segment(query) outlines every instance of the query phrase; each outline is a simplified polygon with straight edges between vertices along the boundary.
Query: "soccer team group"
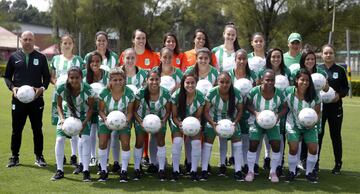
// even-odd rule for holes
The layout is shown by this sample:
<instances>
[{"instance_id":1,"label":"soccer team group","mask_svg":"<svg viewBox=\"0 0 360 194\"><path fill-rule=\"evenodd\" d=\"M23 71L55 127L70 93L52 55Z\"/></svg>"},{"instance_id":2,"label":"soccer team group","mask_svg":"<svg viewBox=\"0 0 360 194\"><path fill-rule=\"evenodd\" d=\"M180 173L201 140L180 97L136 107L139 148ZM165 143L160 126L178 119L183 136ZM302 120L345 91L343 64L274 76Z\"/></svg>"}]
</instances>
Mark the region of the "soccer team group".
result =
<instances>
[{"instance_id":1,"label":"soccer team group","mask_svg":"<svg viewBox=\"0 0 360 194\"><path fill-rule=\"evenodd\" d=\"M302 36L292 32L288 38L289 51L285 53L276 47L265 52L264 38L261 33L254 33L251 39L252 53L240 48L237 41L237 32L234 24L229 23L224 27L223 38L225 43L210 50L209 40L205 31L201 29L196 30L193 37L194 49L181 53L175 33L165 33L163 41L163 47L158 54L153 51L148 41L146 32L140 29L134 31L132 39L133 46L123 51L120 56L108 49L108 35L102 31L95 34L96 50L87 54L84 59L73 54L75 40L69 34L61 37L61 54L52 58L48 77L45 68L42 80L49 80L55 87L52 103L52 123L56 128L55 158L57 171L51 180L63 179L65 159L64 148L66 138L71 140L71 152L70 163L75 166L74 174L83 173L83 181L91 181L89 166L98 166L98 181L108 181L109 171L120 175L120 182L128 182L130 178L139 181L144 174L143 167L147 166L147 173L156 174L161 181L169 180L176 181L182 176L189 175L192 181L204 181L213 178L210 164L214 140L218 137L220 156L218 176L226 176L227 163L234 166L234 180L239 181L253 182L259 172L259 161L261 149L264 145L265 150L264 169L269 169L269 181L276 183L282 176L291 183L303 170L307 180L312 183L318 182L319 158L324 127L326 120L323 114L332 109L323 103L319 94L321 89L326 92L332 87L336 94L328 105L341 104L341 100L346 94L347 82L344 68L336 69L334 48L330 45L324 45L322 49L323 65L316 64L316 54L310 50L302 50ZM16 93L20 85L32 85L26 81L17 81L16 70L18 64L12 55L7 65L5 81L14 94L13 101L13 112L22 106L22 102L17 102ZM116 110L123 112L126 117L126 127L120 130L112 130L108 128L107 115ZM26 68L36 68L35 61L32 57L34 50L27 54L25 46L35 39L31 32L22 33L21 41ZM80 134L72 137L65 133L62 126L67 117L76 117L82 121L82 129ZM200 132L191 136L184 135L181 121L190 116L195 117L202 123ZM147 114L156 114L161 120L161 128L156 134L149 134L144 130L143 119ZM305 108L312 108L317 114L318 120L313 126L303 126L297 115ZM215 129L221 119L230 119L235 130L230 138L221 138ZM272 110L276 116L276 124L270 128L263 128L258 122L258 115L265 110ZM16 147L16 137L12 133L12 156L7 167L17 166L19 162L19 151ZM235 82L243 77L252 82L252 89L245 92L233 86ZM327 79L326 84L320 89L314 87L312 75L319 72ZM285 88L275 87L278 74L285 76L289 85ZM289 146L288 159L288 173L283 173L285 143ZM36 163L43 168L46 164L41 152L35 148ZM128 166L132 149L134 160L134 174L128 175ZM213 87L207 91L196 84L201 80L207 80ZM334 174L340 173L342 160L335 156ZM45 82L44 87L34 86L37 100L47 86ZM184 169L179 169L183 146L185 157ZM91 86L95 83L99 83L105 87L98 92ZM167 162L172 165L171 173L165 171ZM164 76L171 77L174 85L168 84ZM229 140L231 144L231 156L227 156ZM172 143L170 150L166 150L165 142ZM135 130L135 138L130 138L131 130ZM171 140L166 140L166 133L171 133ZM171 160L165 156L167 152L171 152ZM112 163L111 168L108 172L107 163ZM294 64L298 64L298 68L289 68ZM131 148L131 141L135 141L135 147ZM113 163L108 161L112 153ZM329 126L333 128L329 118Z\"/></svg>"}]
</instances>

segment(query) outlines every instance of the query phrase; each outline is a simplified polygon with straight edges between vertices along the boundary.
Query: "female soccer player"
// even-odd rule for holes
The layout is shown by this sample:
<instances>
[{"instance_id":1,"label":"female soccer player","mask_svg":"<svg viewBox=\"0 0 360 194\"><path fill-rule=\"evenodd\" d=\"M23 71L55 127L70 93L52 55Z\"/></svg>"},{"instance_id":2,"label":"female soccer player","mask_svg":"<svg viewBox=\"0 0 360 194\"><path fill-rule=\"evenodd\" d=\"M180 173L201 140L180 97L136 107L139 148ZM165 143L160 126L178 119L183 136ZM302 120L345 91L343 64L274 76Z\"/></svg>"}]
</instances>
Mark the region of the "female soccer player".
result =
<instances>
[{"instance_id":1,"label":"female soccer player","mask_svg":"<svg viewBox=\"0 0 360 194\"><path fill-rule=\"evenodd\" d=\"M173 94L171 99L172 105L171 129L173 141L172 149L173 171L172 181L177 181L179 177L179 166L183 141L182 122L186 117L191 116L195 117L200 120L202 114L204 103L204 98L203 94L195 89L197 81L197 77L191 73L189 74L185 74L182 79L180 88ZM191 171L190 173L192 181L198 181L197 170L198 166L201 156L201 132L193 137L188 137L191 141Z\"/></svg>"},{"instance_id":2,"label":"female soccer player","mask_svg":"<svg viewBox=\"0 0 360 194\"><path fill-rule=\"evenodd\" d=\"M66 76L68 69L72 67L72 66L76 66L80 68L80 69L84 69L84 65L83 60L80 56L74 55L74 43L75 43L74 39L70 34L66 34L61 37L60 50L62 54L54 56L52 60L50 66L51 72L51 83L56 85L57 79L61 76ZM79 137L75 136L70 139L71 145L71 153L70 164L76 166L77 164L77 158L76 153L78 145L78 138ZM57 96L55 95L56 91L54 91L52 102L52 125L57 125L58 120L57 101L56 103ZM65 157L64 160L65 162Z\"/></svg>"},{"instance_id":3,"label":"female soccer player","mask_svg":"<svg viewBox=\"0 0 360 194\"><path fill-rule=\"evenodd\" d=\"M304 141L307 145L308 153L306 164L306 179L313 183L317 183L317 177L313 170L317 161L318 133L316 125L312 127L306 127L302 126L298 118L300 111L305 108L310 108L314 109L317 113L319 120L320 118L320 105L321 101L314 88L314 85L312 81L310 72L305 69L300 69L295 78L295 86L292 86L286 89L285 93L285 97L289 110L286 122L286 133L289 146L288 165L289 163L289 173L287 177L287 181L294 181L296 174L296 167L298 163L298 159L297 154L299 147L299 142L302 136Z\"/></svg>"},{"instance_id":4,"label":"female soccer player","mask_svg":"<svg viewBox=\"0 0 360 194\"><path fill-rule=\"evenodd\" d=\"M136 66L136 62L137 58L136 57L136 53L134 49L132 48L128 48L123 51L123 57L124 65L122 66L121 67L124 72L125 72L126 76L126 84L128 84L136 86L137 89L139 89L144 86L146 77L147 77L147 71Z\"/></svg>"},{"instance_id":5,"label":"female soccer player","mask_svg":"<svg viewBox=\"0 0 360 194\"><path fill-rule=\"evenodd\" d=\"M158 160L159 164L159 169L158 174L160 181L165 181L165 169L166 149L165 144L166 124L171 113L171 106L170 102L171 98L169 91L162 87L160 87L160 73L156 70L151 70L148 75L146 81L147 85L138 92L136 96L134 114L135 120L136 140L134 152L134 159L135 163L134 165L135 173L134 180L139 180L141 176L140 169L140 164L141 160L144 141L144 137L147 132L143 129L143 120L146 115L151 114L156 114L161 120L161 128L159 132L155 134L157 142L157 151L156 156Z\"/></svg>"},{"instance_id":6,"label":"female soccer player","mask_svg":"<svg viewBox=\"0 0 360 194\"><path fill-rule=\"evenodd\" d=\"M280 118L286 114L287 108L286 104L284 102L284 98L281 91L274 86L275 82L275 73L272 69L267 69L264 73L261 80L262 84L253 88L249 93L247 97L247 108L251 115L249 119L249 123L251 123L249 131L250 147L247 156L248 163L249 169L244 181L252 182L254 178L254 165L256 158L256 153L258 146L260 140L264 133L267 135L272 149L271 166L269 178L271 179L271 182L279 182L279 179L276 173L276 169L281 159L280 150L280 129L279 122ZM273 128L269 129L263 129L257 124L256 119L259 113L264 110L270 110L274 112L277 116L277 123Z\"/></svg>"},{"instance_id":7,"label":"female soccer player","mask_svg":"<svg viewBox=\"0 0 360 194\"><path fill-rule=\"evenodd\" d=\"M163 46L168 48L172 50L174 54L174 56L172 60L172 66L178 68L182 71L184 72L186 70L187 64L187 59L185 54L181 52L180 51L178 40L175 34L171 32L169 32L165 34L163 40Z\"/></svg>"},{"instance_id":8,"label":"female soccer player","mask_svg":"<svg viewBox=\"0 0 360 194\"><path fill-rule=\"evenodd\" d=\"M237 181L241 181L245 178L241 171L241 167L243 163L242 153L241 132L239 122L241 118L243 110L243 100L239 91L233 87L230 75L226 72L222 72L219 76L217 81L218 85L210 90L206 97L206 101L204 109L204 114L207 121L204 132L204 138L205 140L203 148L202 159L202 171L200 180L206 181L208 178L208 174L207 170L211 154L212 145L216 136L216 130L217 122L222 119L228 119L232 121L235 128L235 132L231 138L232 144L234 150L235 172L234 177Z\"/></svg>"},{"instance_id":9,"label":"female soccer player","mask_svg":"<svg viewBox=\"0 0 360 194\"><path fill-rule=\"evenodd\" d=\"M235 25L235 24L230 22L225 25L224 32L223 31L224 44L223 44L212 49L212 52L216 55L217 65L220 72L226 71L228 72L235 68L235 52L240 49L240 47L237 38L237 31Z\"/></svg>"},{"instance_id":10,"label":"female soccer player","mask_svg":"<svg viewBox=\"0 0 360 194\"><path fill-rule=\"evenodd\" d=\"M55 175L50 180L58 180L64 177L63 167L64 151L65 140L67 136L62 130L62 125L67 117L72 117L79 118L82 122L82 129L80 133L79 150L81 160L83 164L83 181L91 181L90 173L89 169L90 157L90 128L89 121L91 120L93 104L94 104L94 93L90 86L86 83L82 82L82 73L79 67L73 66L68 71L68 77L66 83L59 86L56 91L57 99L57 104L59 119L57 127L57 135L55 149L56 161L57 167L57 171Z\"/></svg>"},{"instance_id":11,"label":"female soccer player","mask_svg":"<svg viewBox=\"0 0 360 194\"><path fill-rule=\"evenodd\" d=\"M253 52L249 53L248 56L249 59L256 56L259 57L260 57L265 60L266 58L265 46L265 42L263 34L259 32L256 32L252 34L251 39L251 45L253 49Z\"/></svg>"},{"instance_id":12,"label":"female soccer player","mask_svg":"<svg viewBox=\"0 0 360 194\"><path fill-rule=\"evenodd\" d=\"M110 71L109 76L109 83L107 87L102 91L100 95L99 110L99 114L101 118L100 124L99 135L99 148L98 152L99 160L101 166L101 170L100 174L99 181L106 181L108 176L106 164L107 162L107 151L108 141L110 138L110 134L113 132L107 128L105 123L107 122L106 117L111 111L118 110L122 112L126 115L127 127L121 130L115 132L120 135L121 146L122 150L122 163L120 175L120 182L128 182L128 176L127 169L130 157L130 140L131 128L130 124L132 119L133 113L133 105L135 98L133 91L125 85L125 81L126 77L124 72L120 68L116 67Z\"/></svg>"}]
</instances>

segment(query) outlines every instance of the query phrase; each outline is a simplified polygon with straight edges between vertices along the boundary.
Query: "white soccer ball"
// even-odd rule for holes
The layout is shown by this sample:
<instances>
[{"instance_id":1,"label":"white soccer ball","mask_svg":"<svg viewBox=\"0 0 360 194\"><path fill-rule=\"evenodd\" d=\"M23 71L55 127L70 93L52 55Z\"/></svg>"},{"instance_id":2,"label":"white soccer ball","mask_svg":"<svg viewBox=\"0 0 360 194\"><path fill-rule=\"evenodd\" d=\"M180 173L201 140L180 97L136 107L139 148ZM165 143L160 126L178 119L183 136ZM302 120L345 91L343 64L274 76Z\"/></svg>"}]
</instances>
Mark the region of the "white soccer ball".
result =
<instances>
[{"instance_id":1,"label":"white soccer ball","mask_svg":"<svg viewBox=\"0 0 360 194\"><path fill-rule=\"evenodd\" d=\"M252 83L249 79L243 78L236 80L234 84L234 87L238 89L240 91L242 96L246 96L252 88L253 87Z\"/></svg>"},{"instance_id":2,"label":"white soccer ball","mask_svg":"<svg viewBox=\"0 0 360 194\"><path fill-rule=\"evenodd\" d=\"M34 87L32 87L28 85L24 85L19 88L18 89L16 95L19 101L23 103L29 103L33 101L35 96L35 92L33 88Z\"/></svg>"},{"instance_id":3,"label":"white soccer ball","mask_svg":"<svg viewBox=\"0 0 360 194\"><path fill-rule=\"evenodd\" d=\"M188 117L187 117L182 121L182 125L183 133L186 135L191 137L196 135L200 132L201 128L201 126L200 122L197 118L190 116Z\"/></svg>"},{"instance_id":4,"label":"white soccer ball","mask_svg":"<svg viewBox=\"0 0 360 194\"><path fill-rule=\"evenodd\" d=\"M269 129L273 128L276 124L277 118L274 112L270 110L265 110L261 112L260 112L256 119L257 124L261 127L265 129Z\"/></svg>"},{"instance_id":5,"label":"white soccer ball","mask_svg":"<svg viewBox=\"0 0 360 194\"><path fill-rule=\"evenodd\" d=\"M235 127L231 121L232 120L227 119L223 119L217 122L217 124L216 129L215 129L218 135L223 138L231 138L235 131Z\"/></svg>"},{"instance_id":6,"label":"white soccer ball","mask_svg":"<svg viewBox=\"0 0 360 194\"><path fill-rule=\"evenodd\" d=\"M126 117L124 113L120 111L116 110L111 112L107 115L107 120L106 124L109 129L112 130L120 130L126 127Z\"/></svg>"},{"instance_id":7,"label":"white soccer ball","mask_svg":"<svg viewBox=\"0 0 360 194\"><path fill-rule=\"evenodd\" d=\"M90 84L90 85L94 92L96 97L100 97L99 96L101 92L105 87L102 83L94 83Z\"/></svg>"},{"instance_id":8,"label":"white soccer ball","mask_svg":"<svg viewBox=\"0 0 360 194\"><path fill-rule=\"evenodd\" d=\"M253 57L248 59L248 63L250 70L257 72L265 68L266 60L260 57L256 56Z\"/></svg>"},{"instance_id":9,"label":"white soccer ball","mask_svg":"<svg viewBox=\"0 0 360 194\"><path fill-rule=\"evenodd\" d=\"M291 73L292 74L296 73L294 72L300 69L300 64L299 63L295 63L289 66L289 69Z\"/></svg>"},{"instance_id":10,"label":"white soccer ball","mask_svg":"<svg viewBox=\"0 0 360 194\"><path fill-rule=\"evenodd\" d=\"M316 124L318 120L318 116L315 110L311 108L305 108L301 110L298 116L298 118L300 122L301 125L308 128L312 127Z\"/></svg>"},{"instance_id":11,"label":"white soccer ball","mask_svg":"<svg viewBox=\"0 0 360 194\"><path fill-rule=\"evenodd\" d=\"M60 85L67 83L66 82L68 77L67 74L66 74L59 76L57 79L55 85L57 89Z\"/></svg>"},{"instance_id":12,"label":"white soccer ball","mask_svg":"<svg viewBox=\"0 0 360 194\"><path fill-rule=\"evenodd\" d=\"M319 91L323 89L323 88L326 84L326 79L322 74L318 73L313 73L311 76L314 86L315 90Z\"/></svg>"},{"instance_id":13,"label":"white soccer ball","mask_svg":"<svg viewBox=\"0 0 360 194\"><path fill-rule=\"evenodd\" d=\"M111 70L111 68L109 66L105 65L101 65L100 68L101 69L107 72L110 72Z\"/></svg>"},{"instance_id":14,"label":"white soccer ball","mask_svg":"<svg viewBox=\"0 0 360 194\"><path fill-rule=\"evenodd\" d=\"M83 126L81 120L77 118L73 117L69 117L65 119L63 125L62 124L62 129L65 134L69 136L75 136L79 134Z\"/></svg>"},{"instance_id":15,"label":"white soccer ball","mask_svg":"<svg viewBox=\"0 0 360 194\"><path fill-rule=\"evenodd\" d=\"M334 100L335 96L335 90L331 87L328 88L330 89L326 92L325 93L322 89L320 92L320 95L323 103L330 103Z\"/></svg>"},{"instance_id":16,"label":"white soccer ball","mask_svg":"<svg viewBox=\"0 0 360 194\"><path fill-rule=\"evenodd\" d=\"M289 85L289 81L287 77L283 75L276 75L275 80L275 87L281 90L282 91L284 91Z\"/></svg>"},{"instance_id":17,"label":"white soccer ball","mask_svg":"<svg viewBox=\"0 0 360 194\"><path fill-rule=\"evenodd\" d=\"M159 117L157 115L153 114L149 114L145 116L143 120L143 126L145 131L149 133L155 134L156 133L160 130L161 126L161 121Z\"/></svg>"},{"instance_id":18,"label":"white soccer ball","mask_svg":"<svg viewBox=\"0 0 360 194\"><path fill-rule=\"evenodd\" d=\"M197 82L196 89L200 91L202 94L206 95L210 90L213 86L207 79L204 79L200 80Z\"/></svg>"},{"instance_id":19,"label":"white soccer ball","mask_svg":"<svg viewBox=\"0 0 360 194\"><path fill-rule=\"evenodd\" d=\"M170 76L162 76L161 79L160 86L164 87L165 88L171 92L174 88L175 88L176 84L175 80Z\"/></svg>"},{"instance_id":20,"label":"white soccer ball","mask_svg":"<svg viewBox=\"0 0 360 194\"><path fill-rule=\"evenodd\" d=\"M135 85L129 84L125 85L130 88L133 92L135 94L137 94L138 90L138 89Z\"/></svg>"}]
</instances>

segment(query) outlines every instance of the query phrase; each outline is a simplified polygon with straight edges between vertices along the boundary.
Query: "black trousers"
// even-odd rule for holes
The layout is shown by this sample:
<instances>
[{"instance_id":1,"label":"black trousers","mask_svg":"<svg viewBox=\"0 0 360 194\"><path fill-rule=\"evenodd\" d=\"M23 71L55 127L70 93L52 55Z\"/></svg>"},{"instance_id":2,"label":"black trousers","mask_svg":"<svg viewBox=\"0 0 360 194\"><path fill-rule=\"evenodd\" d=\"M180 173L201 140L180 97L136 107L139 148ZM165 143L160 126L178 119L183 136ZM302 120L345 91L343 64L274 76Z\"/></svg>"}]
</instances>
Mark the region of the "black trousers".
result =
<instances>
[{"instance_id":1,"label":"black trousers","mask_svg":"<svg viewBox=\"0 0 360 194\"><path fill-rule=\"evenodd\" d=\"M320 155L322 143L325 131L325 125L326 121L328 121L331 140L332 142L333 151L335 159L335 163L337 164L341 164L342 162L342 146L341 129L343 118L343 113L342 102L338 102L340 103L323 104L322 121L322 130L320 134L319 135L319 157L320 159Z\"/></svg>"},{"instance_id":2,"label":"black trousers","mask_svg":"<svg viewBox=\"0 0 360 194\"><path fill-rule=\"evenodd\" d=\"M21 145L22 137L22 132L28 116L31 123L31 127L33 132L34 152L36 156L41 156L43 151L43 140L42 125L42 121L44 105L44 101L42 97L38 98L32 102L27 104L22 103L17 99L13 97L12 102L12 129L11 144L12 156L18 156Z\"/></svg>"}]
</instances>

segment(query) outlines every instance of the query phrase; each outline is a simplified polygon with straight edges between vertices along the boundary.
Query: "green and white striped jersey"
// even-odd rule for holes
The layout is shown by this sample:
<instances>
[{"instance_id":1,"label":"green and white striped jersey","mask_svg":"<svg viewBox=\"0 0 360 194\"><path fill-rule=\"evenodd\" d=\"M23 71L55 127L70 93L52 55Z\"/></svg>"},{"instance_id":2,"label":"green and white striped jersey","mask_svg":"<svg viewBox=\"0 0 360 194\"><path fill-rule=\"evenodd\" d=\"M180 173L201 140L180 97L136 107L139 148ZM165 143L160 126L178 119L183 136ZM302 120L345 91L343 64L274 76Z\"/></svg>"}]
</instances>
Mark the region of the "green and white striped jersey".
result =
<instances>
[{"instance_id":1,"label":"green and white striped jersey","mask_svg":"<svg viewBox=\"0 0 360 194\"><path fill-rule=\"evenodd\" d=\"M103 59L102 61L102 65L105 65L111 68L111 69L115 68L118 63L119 58L117 54L115 52L111 51L110 52L110 57L106 59ZM84 58L84 63L87 64L88 59L91 53L92 52L88 53L87 53Z\"/></svg>"},{"instance_id":2,"label":"green and white striped jersey","mask_svg":"<svg viewBox=\"0 0 360 194\"><path fill-rule=\"evenodd\" d=\"M75 66L79 67L82 71L85 68L84 65L82 58L80 56L74 55L71 60L66 59L63 55L57 55L53 57L53 58L50 65L51 69L55 70L56 76L58 78L62 75L67 75L67 72L70 67Z\"/></svg>"},{"instance_id":3,"label":"green and white striped jersey","mask_svg":"<svg viewBox=\"0 0 360 194\"><path fill-rule=\"evenodd\" d=\"M136 95L136 99L140 102L137 110L137 114L142 118L149 114L155 114L161 118L161 119L165 116L166 112L166 104L171 102L171 96L168 90L162 87L160 87L160 92L159 97L157 101L150 101L149 99L149 105L146 103L145 98L145 88L140 89L138 93Z\"/></svg>"},{"instance_id":4,"label":"green and white striped jersey","mask_svg":"<svg viewBox=\"0 0 360 194\"><path fill-rule=\"evenodd\" d=\"M199 91L196 90L196 93L193 101L190 105L186 105L186 117L189 116L195 116L195 114L199 108L205 104L205 98L203 94ZM173 93L171 100L172 105L173 104L178 105L179 100L179 96L180 88Z\"/></svg>"},{"instance_id":5,"label":"green and white striped jersey","mask_svg":"<svg viewBox=\"0 0 360 194\"><path fill-rule=\"evenodd\" d=\"M81 118L85 118L89 107L88 106L87 102L89 98L94 98L95 94L89 84L88 84L84 82L82 83L81 84L81 89L79 95L75 97L76 96L71 96L71 98L75 106L76 110L77 117ZM56 91L56 95L58 95L62 97L62 106L65 118L71 117L73 115L72 114L69 107L68 106L67 100L68 92L69 92L66 88L66 84L63 84L58 87Z\"/></svg>"},{"instance_id":6,"label":"green and white striped jersey","mask_svg":"<svg viewBox=\"0 0 360 194\"><path fill-rule=\"evenodd\" d=\"M215 86L217 87L212 88L208 93L205 100L211 104L210 112L209 113L212 118L216 122L222 119L228 119L232 120L236 117L237 111L236 106L235 109L234 114L230 116L228 116L228 107L229 109L228 101L224 101L220 96L219 90L219 86ZM235 88L234 87L235 101L235 106L244 102L239 91Z\"/></svg>"},{"instance_id":7,"label":"green and white striped jersey","mask_svg":"<svg viewBox=\"0 0 360 194\"><path fill-rule=\"evenodd\" d=\"M314 109L316 105L320 105L321 101L318 95L316 95L315 99L309 103L304 100L301 100L301 101L296 97L296 93L297 89L296 90L295 86L290 86L292 87L288 87L285 91L285 99L287 104L289 108L289 110L287 118L287 123L288 123L292 126L296 125L296 128L301 129L305 128L303 127L302 127L299 121L298 116L298 115L302 109L307 108L312 108Z\"/></svg>"},{"instance_id":8,"label":"green and white striped jersey","mask_svg":"<svg viewBox=\"0 0 360 194\"><path fill-rule=\"evenodd\" d=\"M175 80L176 84L180 84L181 82L181 80L183 76L183 72L178 68L172 67L174 68L174 72L170 75L168 76L170 76ZM157 66L152 69L157 70L160 68ZM165 76L163 75L162 75L160 76Z\"/></svg>"},{"instance_id":9,"label":"green and white striped jersey","mask_svg":"<svg viewBox=\"0 0 360 194\"><path fill-rule=\"evenodd\" d=\"M260 85L251 89L248 95L247 96L247 101L251 102L255 110L255 111L260 112L264 110L270 110L274 112L274 113L278 113L280 112L283 105L284 102L285 104L285 99L280 89L275 88L275 92L273 98L269 100L267 100L262 96L261 91L261 85ZM255 117L252 113L248 121L250 125L252 123L255 121Z\"/></svg>"},{"instance_id":10,"label":"green and white striped jersey","mask_svg":"<svg viewBox=\"0 0 360 194\"><path fill-rule=\"evenodd\" d=\"M258 79L256 73L250 70L250 74L248 76L247 74L245 78L249 80L253 83L255 83L257 80ZM233 84L238 80L235 75L235 68L229 72L229 74L231 78Z\"/></svg>"},{"instance_id":11,"label":"green and white striped jersey","mask_svg":"<svg viewBox=\"0 0 360 194\"><path fill-rule=\"evenodd\" d=\"M218 73L217 69L212 66L210 66L210 70L207 76L203 77L200 77L198 78L199 80L206 79L211 83L214 85L217 79L219 73ZM189 67L188 67L186 71L185 70L185 74L187 74L194 70L194 65Z\"/></svg>"},{"instance_id":12,"label":"green and white striped jersey","mask_svg":"<svg viewBox=\"0 0 360 194\"><path fill-rule=\"evenodd\" d=\"M130 77L126 77L126 84L134 85L135 86L139 89L143 86L144 86L144 83L146 79L147 75L148 72L146 70L139 68L135 67L139 70L138 71L134 76Z\"/></svg>"},{"instance_id":13,"label":"green and white striped jersey","mask_svg":"<svg viewBox=\"0 0 360 194\"><path fill-rule=\"evenodd\" d=\"M212 51L215 55L218 63L219 70L220 72L227 71L229 72L230 71L236 66L235 59L235 51L229 53L224 50L224 45L220 45L220 46L213 48Z\"/></svg>"},{"instance_id":14,"label":"green and white striped jersey","mask_svg":"<svg viewBox=\"0 0 360 194\"><path fill-rule=\"evenodd\" d=\"M121 111L122 112L126 115L127 113L128 104L134 102L135 98L135 96L133 92L129 87L125 86L123 95L122 96L119 101L114 100L113 96L112 98L111 90L107 88L106 88L100 93L99 97L101 101L105 102L105 113L106 115L112 111L117 110Z\"/></svg>"},{"instance_id":15,"label":"green and white striped jersey","mask_svg":"<svg viewBox=\"0 0 360 194\"><path fill-rule=\"evenodd\" d=\"M101 70L102 72L102 78L97 82L93 82L96 83L101 83L105 86L108 84L109 80L109 73L107 71ZM85 69L82 71L83 75L83 81L86 82L87 69Z\"/></svg>"}]
</instances>

